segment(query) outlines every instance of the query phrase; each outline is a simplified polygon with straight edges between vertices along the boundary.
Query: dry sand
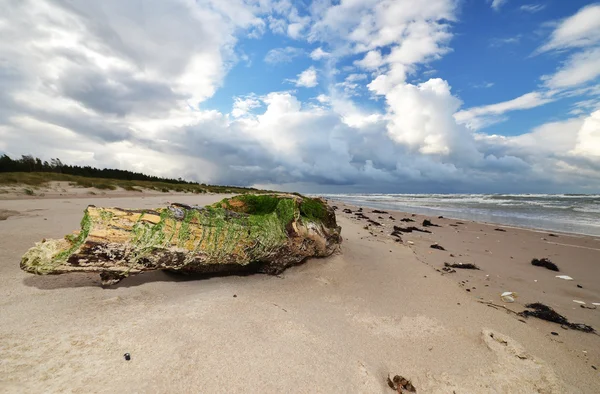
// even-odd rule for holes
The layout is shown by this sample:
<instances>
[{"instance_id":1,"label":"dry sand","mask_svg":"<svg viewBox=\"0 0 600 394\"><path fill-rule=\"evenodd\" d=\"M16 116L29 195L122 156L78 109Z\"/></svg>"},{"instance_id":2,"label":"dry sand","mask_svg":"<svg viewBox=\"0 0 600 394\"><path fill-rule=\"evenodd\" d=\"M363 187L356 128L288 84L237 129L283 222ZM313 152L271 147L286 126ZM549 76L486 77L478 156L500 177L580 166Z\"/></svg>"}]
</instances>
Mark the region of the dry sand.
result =
<instances>
[{"instance_id":1,"label":"dry sand","mask_svg":"<svg viewBox=\"0 0 600 394\"><path fill-rule=\"evenodd\" d=\"M388 372L411 378L419 393L531 393L600 392L600 374L590 366L600 367L600 336L562 329L558 325L530 318L524 323L512 315L477 302L479 296L500 303L498 293L505 290L520 292L519 303L538 301L547 303L572 320L600 328L599 310L581 309L572 299L599 303L600 240L562 235L543 241L544 233L512 229L495 233L494 227L473 223L451 227L456 221L431 219L444 227L432 228L433 234L405 234L403 245L390 238L391 219L380 220L366 208L364 214L383 223L382 233L363 229L365 222L338 211L344 241L341 254L325 259L312 259L278 277L260 275L189 280L159 272L130 277L114 287L102 289L97 275L35 276L19 271L20 256L41 238L60 237L77 228L85 206L156 207L172 201L198 205L215 201L224 196L144 196L130 193L129 197L8 200L0 201L1 210L18 212L0 223L0 392L248 392L363 393L392 392L385 383ZM528 264L531 257L550 257L574 282L555 278L556 273ZM442 275L437 271L444 262L475 262L483 270ZM449 251L430 250L429 244L436 240ZM123 359L125 352L131 353L131 362ZM520 311L520 304L505 304ZM393 213L397 220L405 215Z\"/></svg>"}]
</instances>

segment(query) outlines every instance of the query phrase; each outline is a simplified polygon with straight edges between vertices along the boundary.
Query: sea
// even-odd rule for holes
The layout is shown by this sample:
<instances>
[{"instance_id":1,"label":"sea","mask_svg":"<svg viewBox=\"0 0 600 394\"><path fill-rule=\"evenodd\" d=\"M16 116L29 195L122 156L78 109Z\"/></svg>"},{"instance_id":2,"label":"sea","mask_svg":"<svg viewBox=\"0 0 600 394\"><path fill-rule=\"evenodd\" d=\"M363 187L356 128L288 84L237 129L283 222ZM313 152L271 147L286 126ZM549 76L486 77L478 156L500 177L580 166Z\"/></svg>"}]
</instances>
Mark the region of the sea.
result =
<instances>
[{"instance_id":1,"label":"sea","mask_svg":"<svg viewBox=\"0 0 600 394\"><path fill-rule=\"evenodd\" d=\"M600 236L600 195L564 194L327 194L322 196L327 198L346 202L353 205L374 208L396 210L411 213L476 221L542 230Z\"/></svg>"}]
</instances>

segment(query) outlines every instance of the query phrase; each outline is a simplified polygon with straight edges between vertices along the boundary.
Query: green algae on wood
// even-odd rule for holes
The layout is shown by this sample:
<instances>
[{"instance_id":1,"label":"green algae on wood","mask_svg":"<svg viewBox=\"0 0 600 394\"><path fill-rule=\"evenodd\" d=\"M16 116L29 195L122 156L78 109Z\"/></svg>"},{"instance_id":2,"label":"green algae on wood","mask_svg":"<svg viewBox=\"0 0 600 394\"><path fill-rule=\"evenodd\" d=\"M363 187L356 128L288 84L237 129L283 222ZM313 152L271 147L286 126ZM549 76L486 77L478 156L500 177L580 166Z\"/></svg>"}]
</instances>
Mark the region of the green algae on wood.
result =
<instances>
[{"instance_id":1,"label":"green algae on wood","mask_svg":"<svg viewBox=\"0 0 600 394\"><path fill-rule=\"evenodd\" d=\"M99 272L104 284L115 283L127 276L153 270L166 270L187 273L220 273L261 272L275 274L310 257L327 257L337 250L341 241L340 228L336 223L334 211L322 200L287 194L242 195L227 199L207 207L195 207L178 204L152 210L131 210L90 206L85 210L80 231L57 240L44 240L26 252L21 261L21 269L36 274L59 274L71 272Z\"/></svg>"}]
</instances>

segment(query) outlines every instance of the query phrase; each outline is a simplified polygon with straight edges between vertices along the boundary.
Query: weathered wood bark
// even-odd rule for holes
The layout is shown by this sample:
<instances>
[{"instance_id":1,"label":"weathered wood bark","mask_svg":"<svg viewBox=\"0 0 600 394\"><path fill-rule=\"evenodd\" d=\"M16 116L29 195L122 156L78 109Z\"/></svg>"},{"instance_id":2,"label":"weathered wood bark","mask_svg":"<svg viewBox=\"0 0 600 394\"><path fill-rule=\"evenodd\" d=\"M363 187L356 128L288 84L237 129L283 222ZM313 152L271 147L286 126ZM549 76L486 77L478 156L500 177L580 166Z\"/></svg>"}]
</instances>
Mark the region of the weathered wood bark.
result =
<instances>
[{"instance_id":1,"label":"weathered wood bark","mask_svg":"<svg viewBox=\"0 0 600 394\"><path fill-rule=\"evenodd\" d=\"M21 269L36 274L59 274L71 272L99 272L104 284L113 284L128 276L152 270L167 270L185 273L221 274L226 273L259 272L275 274L310 257L322 257L330 255L339 248L341 227L337 226L334 212L323 200L289 195L241 195L204 208L176 204L153 210L132 210L89 206L84 213L80 231L59 240L42 240L22 257Z\"/></svg>"}]
</instances>

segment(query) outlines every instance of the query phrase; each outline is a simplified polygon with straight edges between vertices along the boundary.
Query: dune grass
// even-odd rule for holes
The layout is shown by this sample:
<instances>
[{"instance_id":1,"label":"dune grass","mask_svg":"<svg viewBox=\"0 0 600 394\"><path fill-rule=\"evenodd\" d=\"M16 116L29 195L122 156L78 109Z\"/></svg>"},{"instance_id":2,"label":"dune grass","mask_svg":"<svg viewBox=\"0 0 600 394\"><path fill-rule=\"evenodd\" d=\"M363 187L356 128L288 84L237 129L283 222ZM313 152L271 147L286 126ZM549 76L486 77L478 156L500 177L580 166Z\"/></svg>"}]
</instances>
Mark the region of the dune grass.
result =
<instances>
[{"instance_id":1,"label":"dune grass","mask_svg":"<svg viewBox=\"0 0 600 394\"><path fill-rule=\"evenodd\" d=\"M93 178L58 173L46 172L9 172L5 173L0 173L0 186L23 185L38 187L46 186L49 182L56 181L64 181L69 182L71 186L86 188L93 188L103 190L115 190L119 188L130 191L152 190L166 193L173 192L196 193L234 193L238 194L272 192L264 190L232 186L226 186L210 185L194 183L173 183L154 181L121 180L115 179Z\"/></svg>"}]
</instances>

